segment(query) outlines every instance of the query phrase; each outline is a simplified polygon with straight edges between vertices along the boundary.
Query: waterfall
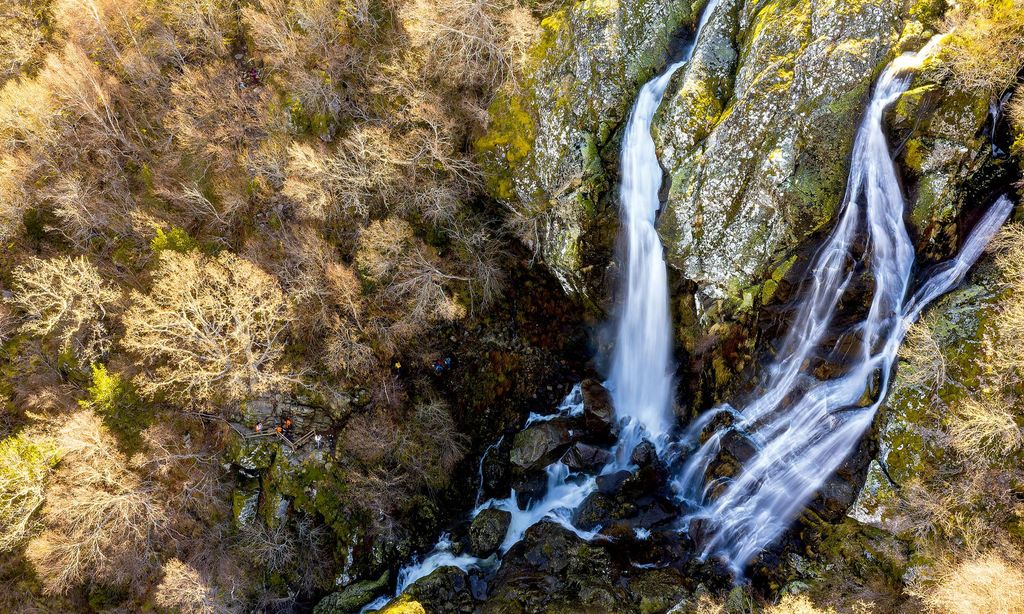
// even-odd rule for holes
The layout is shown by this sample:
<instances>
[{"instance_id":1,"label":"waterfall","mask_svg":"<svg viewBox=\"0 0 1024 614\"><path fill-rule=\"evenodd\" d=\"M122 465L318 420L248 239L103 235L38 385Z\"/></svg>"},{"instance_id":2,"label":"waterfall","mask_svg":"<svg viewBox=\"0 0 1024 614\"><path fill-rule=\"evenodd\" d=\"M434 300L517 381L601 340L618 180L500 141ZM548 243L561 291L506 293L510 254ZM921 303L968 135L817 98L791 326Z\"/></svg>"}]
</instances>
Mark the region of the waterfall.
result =
<instances>
[{"instance_id":1,"label":"waterfall","mask_svg":"<svg viewBox=\"0 0 1024 614\"><path fill-rule=\"evenodd\" d=\"M660 208L659 195L663 172L658 160L651 132L651 123L673 74L689 60L701 32L720 1L711 0L703 11L696 35L681 60L642 87L628 121L622 145L620 198L623 247L624 276L621 287L622 302L618 315L616 342L611 363L610 377L606 384L612 395L616 416L623 424L618 449L620 459L628 454L646 436L661 452L674 422L673 403L672 326L669 308L667 270L660 238L655 228L656 217Z\"/></svg>"},{"instance_id":2,"label":"waterfall","mask_svg":"<svg viewBox=\"0 0 1024 614\"><path fill-rule=\"evenodd\" d=\"M624 467L634 446L646 437L661 450L673 424L672 331L669 311L666 264L654 225L660 204L658 198L662 174L649 128L672 75L689 60L702 31L720 0L710 0L704 10L693 39L681 59L642 87L628 121L622 148L621 218L624 229L626 276L623 285L624 301L617 324L617 343L612 360L611 377L606 384L611 393L617 417L625 423L616 447L617 451L602 472L607 472ZM495 508L511 512L512 518L498 555L515 545L529 528L544 520L558 523L585 540L597 538L597 531L581 531L572 525L572 514L596 487L595 477L571 474L567 466L558 460L547 467L547 486L544 496L521 509L514 491L507 498L489 500L476 506L470 515L472 519L484 509ZM442 566L455 566L465 570L493 565L495 556L485 559L451 553L451 539L444 534L429 554L399 570L396 594L379 598L362 609L366 612L381 608L414 581ZM577 417L584 411L581 387L577 383L552 415L530 414L525 426L559 417ZM483 457L479 469L482 482Z\"/></svg>"},{"instance_id":3,"label":"waterfall","mask_svg":"<svg viewBox=\"0 0 1024 614\"><path fill-rule=\"evenodd\" d=\"M682 498L698 509L689 520L700 520L704 542L701 556L719 556L739 575L754 556L777 538L857 445L885 397L898 348L906 332L928 303L958 284L1013 208L1007 197L999 198L970 234L956 257L933 270L917 291L907 298L915 261L913 247L903 221L905 204L884 132L884 112L908 88L912 73L932 52L939 39L935 37L921 52L903 54L891 63L878 80L868 108L855 137L846 193L835 228L813 259L810 276L788 332L767 372L760 393L739 410L726 406L714 408L697 420L687 433L693 443L714 415L726 410L734 414L733 426L712 435L691 455L677 475L674 486ZM856 275L869 273L874 292L865 318L851 330L844 331L843 374L819 381L807 371L826 338L839 301ZM730 431L748 439L755 451L735 478L705 483L705 472L720 450L724 435ZM854 239L867 236L866 252L859 259Z\"/></svg>"}]
</instances>

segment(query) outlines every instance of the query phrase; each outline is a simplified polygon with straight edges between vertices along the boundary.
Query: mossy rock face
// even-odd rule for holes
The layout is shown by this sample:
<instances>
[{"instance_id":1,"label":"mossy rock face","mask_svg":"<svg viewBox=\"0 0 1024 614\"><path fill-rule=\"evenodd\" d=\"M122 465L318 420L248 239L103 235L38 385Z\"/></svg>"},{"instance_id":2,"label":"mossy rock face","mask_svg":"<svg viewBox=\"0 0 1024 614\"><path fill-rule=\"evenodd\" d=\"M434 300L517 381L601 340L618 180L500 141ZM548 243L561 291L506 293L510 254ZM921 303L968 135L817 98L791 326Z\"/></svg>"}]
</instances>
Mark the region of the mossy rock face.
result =
<instances>
[{"instance_id":1,"label":"mossy rock face","mask_svg":"<svg viewBox=\"0 0 1024 614\"><path fill-rule=\"evenodd\" d=\"M702 0L648 0L621 3L616 0L582 0L543 19L543 35L532 50L530 65L517 91L507 89L496 97L490 109L490 129L475 144L485 171L490 194L508 205L518 216L530 221L531 235L526 237L567 292L594 302L600 298L595 291L608 260L617 225L614 208L608 206L607 195L614 181L609 171L618 159L615 135L625 120L639 87L665 62L672 37L681 26L693 23Z\"/></svg>"},{"instance_id":2,"label":"mossy rock face","mask_svg":"<svg viewBox=\"0 0 1024 614\"><path fill-rule=\"evenodd\" d=\"M472 550L472 555L480 557L486 557L496 552L504 539L511 521L511 512L494 508L489 508L482 511L474 518L469 530Z\"/></svg>"},{"instance_id":3,"label":"mossy rock face","mask_svg":"<svg viewBox=\"0 0 1024 614\"><path fill-rule=\"evenodd\" d=\"M659 223L671 263L698 286L698 309L705 312L714 302L731 298L741 308L745 290L767 279L787 251L831 220L842 196L854 133L874 76L892 53L902 27L901 6L890 0L812 2L794 0L766 2L725 2L718 7L695 49L693 61L680 71L655 122L657 144L672 181L668 203Z\"/></svg>"},{"instance_id":4,"label":"mossy rock face","mask_svg":"<svg viewBox=\"0 0 1024 614\"><path fill-rule=\"evenodd\" d=\"M270 468L281 445L269 438L245 438L238 436L234 436L228 445L228 461L247 471L262 471Z\"/></svg>"},{"instance_id":5,"label":"mossy rock face","mask_svg":"<svg viewBox=\"0 0 1024 614\"><path fill-rule=\"evenodd\" d=\"M969 283L940 299L926 314L924 322L941 352L946 368L946 380L941 382L911 380L907 364L898 366L889 398L881 409L877 420L879 451L869 471L867 481L850 515L859 521L897 532L902 528L892 522L897 488L915 478L925 478L942 469L945 449L935 434L941 431L945 412L934 407L950 406L982 387L984 354L990 350L984 339L993 335L993 317L999 309L999 286L991 264L982 264Z\"/></svg>"},{"instance_id":6,"label":"mossy rock face","mask_svg":"<svg viewBox=\"0 0 1024 614\"><path fill-rule=\"evenodd\" d=\"M582 612L628 614L664 612L683 598L689 591L692 575L672 568L645 569L622 564L622 551L615 553L616 546L607 546L597 542L585 542L570 531L554 523L543 522L527 530L522 541L517 544L503 557L502 564L489 584L489 594L480 611L487 613L533 612L570 613Z\"/></svg>"},{"instance_id":7,"label":"mossy rock face","mask_svg":"<svg viewBox=\"0 0 1024 614\"><path fill-rule=\"evenodd\" d=\"M919 76L911 89L894 105L888 117L895 143L903 143L897 157L910 197L910 230L921 252L935 258L948 257L957 240L957 220L964 205L967 193L965 186L981 169L990 156L991 148L987 134L983 131L989 112L987 99L977 92L956 91L951 84L941 88Z\"/></svg>"},{"instance_id":8,"label":"mossy rock face","mask_svg":"<svg viewBox=\"0 0 1024 614\"><path fill-rule=\"evenodd\" d=\"M472 611L475 601L472 595L469 575L464 571L454 566L445 566L437 569L427 576L417 581L411 586L406 589L405 595L423 606L427 612L442 614L455 614L459 612Z\"/></svg>"},{"instance_id":9,"label":"mossy rock face","mask_svg":"<svg viewBox=\"0 0 1024 614\"><path fill-rule=\"evenodd\" d=\"M313 614L354 614L360 611L365 605L369 603L377 596L387 590L388 582L388 573L384 572L378 579L353 583L341 590L321 599L313 609Z\"/></svg>"},{"instance_id":10,"label":"mossy rock face","mask_svg":"<svg viewBox=\"0 0 1024 614\"><path fill-rule=\"evenodd\" d=\"M558 419L549 421L538 423L516 434L510 456L510 462L515 466L523 470L542 469L558 458L570 443L568 423Z\"/></svg>"}]
</instances>

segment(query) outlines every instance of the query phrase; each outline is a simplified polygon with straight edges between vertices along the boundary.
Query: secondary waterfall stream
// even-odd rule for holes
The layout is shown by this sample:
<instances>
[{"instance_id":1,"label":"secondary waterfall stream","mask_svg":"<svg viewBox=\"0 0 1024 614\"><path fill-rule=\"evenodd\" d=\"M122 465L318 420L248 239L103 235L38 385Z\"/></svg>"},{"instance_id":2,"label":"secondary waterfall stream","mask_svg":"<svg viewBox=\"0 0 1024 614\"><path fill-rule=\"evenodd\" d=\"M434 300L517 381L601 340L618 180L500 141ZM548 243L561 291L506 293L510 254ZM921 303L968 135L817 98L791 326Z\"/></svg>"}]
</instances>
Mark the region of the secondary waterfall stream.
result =
<instances>
[{"instance_id":1,"label":"secondary waterfall stream","mask_svg":"<svg viewBox=\"0 0 1024 614\"><path fill-rule=\"evenodd\" d=\"M928 303L957 285L1008 216L1013 205L1006 196L999 198L967 238L957 257L934 269L913 295L909 292L915 259L913 247L904 224L905 204L884 131L884 113L909 86L912 72L930 55L940 39L935 37L922 51L898 56L881 75L855 139L846 193L835 228L813 260L811 274L782 345L768 369L759 393L738 410L728 406L716 407L699 418L686 433L692 442L717 413L731 412L734 424L711 435L689 458L676 479L675 487L685 501L699 509L690 519L701 521L702 556L720 556L738 576L757 553L778 538L860 441L886 395L896 354L907 330ZM874 289L868 313L859 324L843 332L833 347L823 347L840 299L859 275L869 275ZM728 433L745 438L755 450L732 479L705 480L706 470L719 452L723 438ZM819 380L809 372L818 353L841 350L843 373L838 376ZM868 240L862 254L856 253L860 237Z\"/></svg>"},{"instance_id":2,"label":"secondary waterfall stream","mask_svg":"<svg viewBox=\"0 0 1024 614\"><path fill-rule=\"evenodd\" d=\"M934 268L915 292L909 293L915 256L903 220L905 204L884 133L884 111L908 88L911 73L930 53L934 42L917 54L904 54L891 63L879 79L867 111L856 134L847 189L834 230L817 253L790 328L756 395L739 410L725 405L705 412L680 437L693 450L675 475L673 485L681 506L697 510L687 518L702 523L702 556L721 556L739 577L752 557L779 537L809 500L856 446L885 397L896 353L907 330L927 304L959 283L1013 208L1008 198L1002 196L975 227L954 259ZM651 441L660 455L680 438L674 437L672 339L666 265L655 225L662 174L649 128L672 75L686 64L718 2L711 0L703 13L694 39L683 58L643 86L628 121L623 141L621 199L623 278L616 344L607 383L622 430L602 475L630 468L630 452L643 438ZM430 553L399 571L396 594L441 566L451 565L464 569L493 567L530 527L544 520L558 523L585 539L598 538L598 530L583 531L573 526L572 514L596 487L596 477L573 473L559 460L547 467L546 492L522 508L514 491L507 497L478 503L471 517L490 507L510 512L512 520L497 554L485 559L454 553L451 539L445 534ZM874 289L867 316L844 334L842 374L825 380L811 376L809 366L826 341L838 303L856 276L869 273ZM705 483L705 474L727 432L747 437L756 451L732 480ZM583 413L583 397L577 384L552 416L531 414L526 425ZM733 424L696 445L703 430L722 412L733 414ZM364 609L380 608L392 597L384 596ZM867 248L857 254L858 237L867 236Z\"/></svg>"}]
</instances>

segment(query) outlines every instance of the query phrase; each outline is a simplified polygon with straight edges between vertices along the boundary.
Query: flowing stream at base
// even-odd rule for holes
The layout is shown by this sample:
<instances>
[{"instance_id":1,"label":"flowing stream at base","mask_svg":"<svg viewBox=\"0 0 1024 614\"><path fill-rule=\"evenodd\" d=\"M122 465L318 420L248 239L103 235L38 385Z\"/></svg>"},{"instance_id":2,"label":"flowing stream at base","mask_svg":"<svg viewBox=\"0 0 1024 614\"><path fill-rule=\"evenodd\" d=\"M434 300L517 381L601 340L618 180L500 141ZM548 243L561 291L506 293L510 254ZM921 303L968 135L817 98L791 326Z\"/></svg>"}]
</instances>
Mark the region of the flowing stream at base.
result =
<instances>
[{"instance_id":1,"label":"flowing stream at base","mask_svg":"<svg viewBox=\"0 0 1024 614\"><path fill-rule=\"evenodd\" d=\"M909 293L915 255L902 218L905 206L883 128L884 111L908 88L911 71L929 56L938 38L918 53L901 55L882 73L856 136L847 191L836 226L817 254L790 329L766 375L759 394L739 410L725 404L703 413L680 437L694 449L672 482L681 504L697 510L686 520L701 520L706 537L701 555L721 557L739 577L750 559L776 539L857 444L884 399L897 351L905 333L928 303L959 284L1013 208L1009 198L1001 196L971 232L956 257L934 268L916 291ZM719 0L710 0L684 58L643 86L630 116L623 141L620 193L625 275L610 377L607 383L622 431L602 475L629 467L630 451L645 438L661 453L674 439L672 340L666 266L656 226L662 173L650 132L651 123L673 73L686 64ZM444 534L430 554L400 569L395 593L369 604L363 611L378 609L417 580L444 566L492 569L529 528L542 521L557 522L587 541L599 535L574 528L571 515L596 487L594 477L574 474L560 460L547 467L547 490L542 498L520 508L514 490L508 498L488 500L475 506L471 518L490 507L511 512L511 523L497 554L485 559L452 552L452 540ZM869 273L875 287L869 310L863 321L845 333L844 373L827 381L811 377L808 366L826 339L837 305L856 275ZM705 483L705 472L718 453L723 436L732 429L753 442L756 451L732 480ZM531 414L526 425L562 416L579 416L583 411L583 397L577 384L552 415ZM703 429L722 411L734 415L732 426L712 434L701 446L696 445ZM855 239L866 234L867 250L857 257Z\"/></svg>"}]
</instances>

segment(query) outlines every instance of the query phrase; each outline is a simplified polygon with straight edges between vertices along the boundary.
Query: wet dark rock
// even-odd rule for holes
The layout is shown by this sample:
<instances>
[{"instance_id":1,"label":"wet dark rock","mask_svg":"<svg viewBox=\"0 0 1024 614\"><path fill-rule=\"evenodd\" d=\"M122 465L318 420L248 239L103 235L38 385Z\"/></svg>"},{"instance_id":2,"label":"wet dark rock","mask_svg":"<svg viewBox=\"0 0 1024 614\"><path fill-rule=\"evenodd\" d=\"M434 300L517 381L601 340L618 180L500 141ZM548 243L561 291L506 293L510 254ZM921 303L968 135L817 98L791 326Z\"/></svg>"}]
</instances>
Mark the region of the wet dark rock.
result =
<instances>
[{"instance_id":1,"label":"wet dark rock","mask_svg":"<svg viewBox=\"0 0 1024 614\"><path fill-rule=\"evenodd\" d=\"M491 582L491 591L486 603L482 604L482 612L573 612L635 614L666 611L687 594L689 578L676 568L642 569L634 567L622 557L621 545L583 541L572 532L556 524L544 522L528 530L521 541L507 553L500 568Z\"/></svg>"},{"instance_id":2,"label":"wet dark rock","mask_svg":"<svg viewBox=\"0 0 1024 614\"><path fill-rule=\"evenodd\" d=\"M388 572L386 571L376 580L369 580L353 583L346 587L341 591L333 593L323 598L313 609L313 614L352 614L360 611L362 607L369 603L376 597L384 592L388 585Z\"/></svg>"},{"instance_id":3,"label":"wet dark rock","mask_svg":"<svg viewBox=\"0 0 1024 614\"><path fill-rule=\"evenodd\" d=\"M489 508L480 512L473 521L470 528L471 553L475 556L483 558L491 555L499 548L504 539L511 520L511 514L507 511L494 508Z\"/></svg>"},{"instance_id":4,"label":"wet dark rock","mask_svg":"<svg viewBox=\"0 0 1024 614\"><path fill-rule=\"evenodd\" d=\"M852 453L829 478L814 497L808 507L827 521L833 523L840 521L855 502L864 485L869 465L877 447L877 443L869 437L864 437Z\"/></svg>"},{"instance_id":5,"label":"wet dark rock","mask_svg":"<svg viewBox=\"0 0 1024 614\"><path fill-rule=\"evenodd\" d=\"M574 526L585 531L590 531L606 525L612 521L618 504L614 499L600 492L594 492L589 495L580 505L575 512L573 520Z\"/></svg>"},{"instance_id":6,"label":"wet dark rock","mask_svg":"<svg viewBox=\"0 0 1024 614\"><path fill-rule=\"evenodd\" d=\"M609 452L605 450L585 443L577 442L566 451L561 458L561 462L566 465L571 472L580 473L595 473L601 469L609 460L611 456Z\"/></svg>"},{"instance_id":7,"label":"wet dark rock","mask_svg":"<svg viewBox=\"0 0 1024 614\"><path fill-rule=\"evenodd\" d=\"M596 485L599 492L606 495L612 495L617 493L623 484L632 474L627 470L620 470L615 472L601 475L596 478Z\"/></svg>"},{"instance_id":8,"label":"wet dark rock","mask_svg":"<svg viewBox=\"0 0 1024 614\"><path fill-rule=\"evenodd\" d=\"M710 484L714 479L733 477L739 474L744 464L756 454L757 448L753 441L743 433L735 429L730 429L723 434L720 443L720 449L714 460L710 463L705 474L705 484ZM712 492L712 497L716 493Z\"/></svg>"},{"instance_id":9,"label":"wet dark rock","mask_svg":"<svg viewBox=\"0 0 1024 614\"><path fill-rule=\"evenodd\" d=\"M657 498L639 512L633 524L637 527L648 528L663 526L674 520L678 517L678 510L670 501L664 498Z\"/></svg>"},{"instance_id":10,"label":"wet dark rock","mask_svg":"<svg viewBox=\"0 0 1024 614\"><path fill-rule=\"evenodd\" d=\"M475 605L469 577L465 571L453 566L445 566L437 569L427 576L419 580L405 590L404 594L422 605L426 611L439 614L453 614L463 612L473 612Z\"/></svg>"},{"instance_id":11,"label":"wet dark rock","mask_svg":"<svg viewBox=\"0 0 1024 614\"><path fill-rule=\"evenodd\" d=\"M564 421L556 419L535 424L517 434L510 454L510 462L516 467L523 470L543 468L558 458L570 442L569 425Z\"/></svg>"},{"instance_id":12,"label":"wet dark rock","mask_svg":"<svg viewBox=\"0 0 1024 614\"><path fill-rule=\"evenodd\" d=\"M512 488L515 490L517 503L521 509L525 509L531 503L543 497L546 492L548 478L546 472L542 469L537 469L524 472L517 472L512 482Z\"/></svg>"},{"instance_id":13,"label":"wet dark rock","mask_svg":"<svg viewBox=\"0 0 1024 614\"><path fill-rule=\"evenodd\" d=\"M615 585L612 561L604 549L590 545L565 528L553 523L543 522L528 530L521 541L507 553L500 568L492 581L491 595L483 608L484 612L528 612L561 611L616 612L615 603L627 598L622 589Z\"/></svg>"},{"instance_id":14,"label":"wet dark rock","mask_svg":"<svg viewBox=\"0 0 1024 614\"><path fill-rule=\"evenodd\" d=\"M644 440L634 448L631 454L630 462L641 467L647 466L657 460L657 454L654 446L651 442Z\"/></svg>"},{"instance_id":15,"label":"wet dark rock","mask_svg":"<svg viewBox=\"0 0 1024 614\"><path fill-rule=\"evenodd\" d=\"M735 415L730 411L723 410L717 412L707 425L702 430L699 439L701 444L705 443L713 434L719 431L730 427L735 423L736 419Z\"/></svg>"},{"instance_id":16,"label":"wet dark rock","mask_svg":"<svg viewBox=\"0 0 1024 614\"><path fill-rule=\"evenodd\" d=\"M513 437L507 436L502 440L501 444L491 449L482 460L482 482L480 486L482 493L481 501L491 498L505 498L508 494L511 480L510 453L512 447Z\"/></svg>"},{"instance_id":17,"label":"wet dark rock","mask_svg":"<svg viewBox=\"0 0 1024 614\"><path fill-rule=\"evenodd\" d=\"M581 384L584 407L584 423L587 435L593 442L610 443L614 442L618 434L618 425L615 418L615 413L610 394L600 383L592 379L586 379Z\"/></svg>"}]
</instances>

